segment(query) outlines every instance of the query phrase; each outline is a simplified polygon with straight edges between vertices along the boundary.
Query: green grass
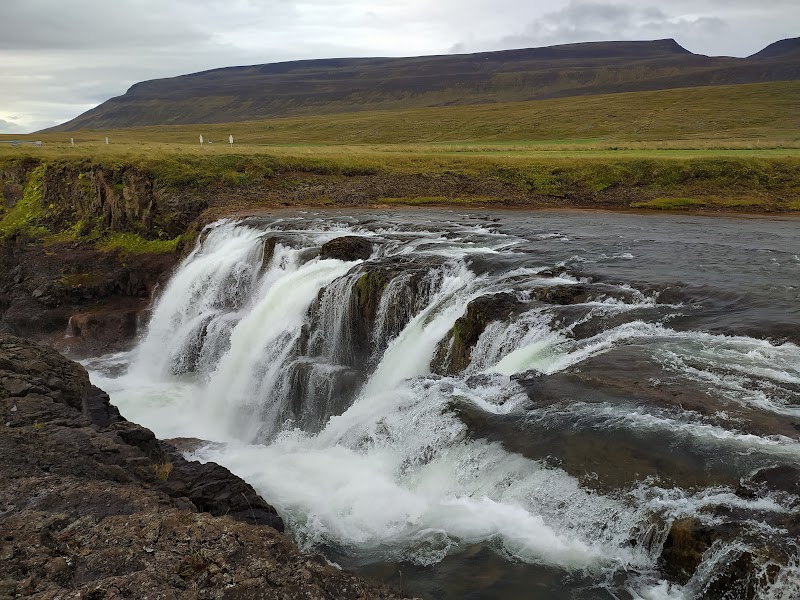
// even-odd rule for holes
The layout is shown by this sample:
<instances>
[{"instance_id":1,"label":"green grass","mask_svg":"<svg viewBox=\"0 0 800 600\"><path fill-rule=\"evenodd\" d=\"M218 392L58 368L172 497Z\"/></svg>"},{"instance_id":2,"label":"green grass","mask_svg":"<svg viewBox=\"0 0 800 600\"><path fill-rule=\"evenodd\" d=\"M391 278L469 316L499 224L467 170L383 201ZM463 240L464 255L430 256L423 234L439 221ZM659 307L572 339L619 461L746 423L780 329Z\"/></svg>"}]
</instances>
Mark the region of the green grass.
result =
<instances>
[{"instance_id":1,"label":"green grass","mask_svg":"<svg viewBox=\"0 0 800 600\"><path fill-rule=\"evenodd\" d=\"M67 143L74 137L78 148L87 143L101 145L107 133L113 145L170 144L196 146L199 134L218 143L204 145L203 151L213 153L230 150L227 141L229 133L235 136L234 152L251 151L257 146L271 146L275 151L301 154L318 146L341 146L428 145L427 152L483 152L489 146L501 151L518 152L534 149L555 150L684 148L699 149L800 147L800 115L796 100L800 95L800 81L677 89L494 104L374 111L215 124L143 127L108 131L85 131L34 135L30 139L42 139L46 144Z\"/></svg>"},{"instance_id":2,"label":"green grass","mask_svg":"<svg viewBox=\"0 0 800 600\"><path fill-rule=\"evenodd\" d=\"M169 240L148 240L138 235L131 233L112 233L103 240L98 242L97 247L105 251L110 251L117 250L123 253L134 255L168 253L175 252L180 244L183 240L183 235Z\"/></svg>"},{"instance_id":3,"label":"green grass","mask_svg":"<svg viewBox=\"0 0 800 600\"><path fill-rule=\"evenodd\" d=\"M705 201L693 198L657 198L649 201L643 202L632 203L630 207L637 208L648 208L662 210L677 210L692 207L702 206L707 205Z\"/></svg>"},{"instance_id":4,"label":"green grass","mask_svg":"<svg viewBox=\"0 0 800 600\"><path fill-rule=\"evenodd\" d=\"M641 208L663 210L682 210L703 207L715 207L721 209L728 209L747 208L751 209L763 207L766 203L764 198L744 197L723 197L709 196L704 198L656 198L648 201L631 203L631 208ZM787 203L786 208L790 209L791 203Z\"/></svg>"},{"instance_id":5,"label":"green grass","mask_svg":"<svg viewBox=\"0 0 800 600\"><path fill-rule=\"evenodd\" d=\"M23 196L14 207L5 213L0 221L0 235L5 236L20 234L31 236L40 236L47 233L47 229L38 223L46 216L42 193L43 179L46 166L42 164L30 172Z\"/></svg>"}]
</instances>

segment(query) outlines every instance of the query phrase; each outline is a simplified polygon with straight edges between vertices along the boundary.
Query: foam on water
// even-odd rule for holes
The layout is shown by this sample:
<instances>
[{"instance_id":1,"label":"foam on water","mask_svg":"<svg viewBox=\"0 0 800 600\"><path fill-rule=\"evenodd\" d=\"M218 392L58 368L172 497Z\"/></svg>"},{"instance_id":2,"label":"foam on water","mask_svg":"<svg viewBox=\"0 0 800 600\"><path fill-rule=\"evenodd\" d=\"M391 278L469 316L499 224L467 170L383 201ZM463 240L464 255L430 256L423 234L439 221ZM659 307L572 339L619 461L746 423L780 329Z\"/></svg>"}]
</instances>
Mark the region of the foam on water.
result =
<instances>
[{"instance_id":1,"label":"foam on water","mask_svg":"<svg viewBox=\"0 0 800 600\"><path fill-rule=\"evenodd\" d=\"M487 540L517 559L569 568L590 569L611 566L647 565L648 559L624 546L637 517L625 503L587 493L568 474L506 452L497 444L467 439L464 425L448 411L452 382L415 379L377 396L366 396L314 437L297 430L286 432L270 446L241 446L213 447L198 453L203 459L220 461L264 491L290 519L297 534L309 547L324 544L350 548L352 552L384 554L423 563L439 560L453 548ZM276 487L271 482L287 482Z\"/></svg>"}]
</instances>

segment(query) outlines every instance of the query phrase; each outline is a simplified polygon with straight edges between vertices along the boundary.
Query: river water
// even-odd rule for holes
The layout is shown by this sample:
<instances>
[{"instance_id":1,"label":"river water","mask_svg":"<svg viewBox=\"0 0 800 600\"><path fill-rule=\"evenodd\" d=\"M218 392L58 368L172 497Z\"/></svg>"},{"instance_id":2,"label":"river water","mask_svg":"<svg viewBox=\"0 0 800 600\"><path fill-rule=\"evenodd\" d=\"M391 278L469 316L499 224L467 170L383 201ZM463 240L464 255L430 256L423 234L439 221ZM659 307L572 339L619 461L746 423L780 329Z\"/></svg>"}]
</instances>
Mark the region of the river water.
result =
<instances>
[{"instance_id":1,"label":"river water","mask_svg":"<svg viewBox=\"0 0 800 600\"><path fill-rule=\"evenodd\" d=\"M152 429L160 438L191 437L209 440L192 457L221 463L248 481L281 513L295 542L303 549L426 598L659 599L800 597L796 487L790 486L800 455L800 246L797 220L579 212L409 210L290 212L212 224L160 294L147 331L134 351L86 361L94 383L109 392L125 416ZM696 569L679 574L662 557L669 529L678 520L715 532ZM348 234L369 239L374 250L367 260L319 259L320 245ZM459 363L453 332L465 336L462 315L482 302L484 331ZM790 473L777 481L756 475L775 468Z\"/></svg>"}]
</instances>

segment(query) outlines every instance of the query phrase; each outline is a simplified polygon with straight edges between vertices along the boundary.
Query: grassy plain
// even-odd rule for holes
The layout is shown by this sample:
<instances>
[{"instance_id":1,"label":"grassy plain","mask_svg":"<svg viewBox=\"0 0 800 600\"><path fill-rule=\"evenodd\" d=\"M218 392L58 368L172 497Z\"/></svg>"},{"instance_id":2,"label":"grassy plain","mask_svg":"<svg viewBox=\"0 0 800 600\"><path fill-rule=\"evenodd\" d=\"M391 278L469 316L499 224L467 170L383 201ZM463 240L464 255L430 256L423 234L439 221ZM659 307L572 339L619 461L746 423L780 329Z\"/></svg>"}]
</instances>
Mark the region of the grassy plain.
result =
<instances>
[{"instance_id":1,"label":"grassy plain","mask_svg":"<svg viewBox=\"0 0 800 600\"><path fill-rule=\"evenodd\" d=\"M28 158L123 170L131 166L152 174L159 185L177 189L227 188L252 190L282 177L287 188L298 181L292 173L331 178L421 178L428 182L440 178L461 178L466 182L500 182L534 199L549 198L548 205L591 205L599 198L605 206L666 209L797 210L800 188L800 81L631 93L514 103L366 112L209 125L147 127L106 131L34 134L12 139L43 140L44 147L0 145L0 163ZM442 194L436 185L411 186L407 191L394 184L393 193L372 195L375 202L389 204L486 203L505 199L483 191L459 194L450 187ZM337 199L321 194L317 199L304 195L308 203L337 204ZM232 148L226 141L232 133L236 141ZM198 145L201 133L207 143Z\"/></svg>"}]
</instances>

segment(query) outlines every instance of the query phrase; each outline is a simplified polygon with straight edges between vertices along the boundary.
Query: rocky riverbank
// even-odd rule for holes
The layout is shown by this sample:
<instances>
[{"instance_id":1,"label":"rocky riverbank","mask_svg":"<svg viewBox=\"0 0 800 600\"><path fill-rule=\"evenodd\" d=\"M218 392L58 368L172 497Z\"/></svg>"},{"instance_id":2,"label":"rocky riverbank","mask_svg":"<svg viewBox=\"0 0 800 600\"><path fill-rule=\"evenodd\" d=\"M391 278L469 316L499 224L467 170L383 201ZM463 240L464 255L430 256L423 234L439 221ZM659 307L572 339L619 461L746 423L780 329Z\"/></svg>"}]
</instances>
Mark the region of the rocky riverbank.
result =
<instances>
[{"instance_id":1,"label":"rocky riverbank","mask_svg":"<svg viewBox=\"0 0 800 600\"><path fill-rule=\"evenodd\" d=\"M330 565L323 558L303 556L280 532L284 525L275 510L254 492L253 488L221 466L187 461L175 447L157 440L151 431L125 420L102 391L92 386L84 369L47 347L0 333L0 523L0 598L154 598L263 599L324 598L399 598L389 590L369 584Z\"/></svg>"}]
</instances>

